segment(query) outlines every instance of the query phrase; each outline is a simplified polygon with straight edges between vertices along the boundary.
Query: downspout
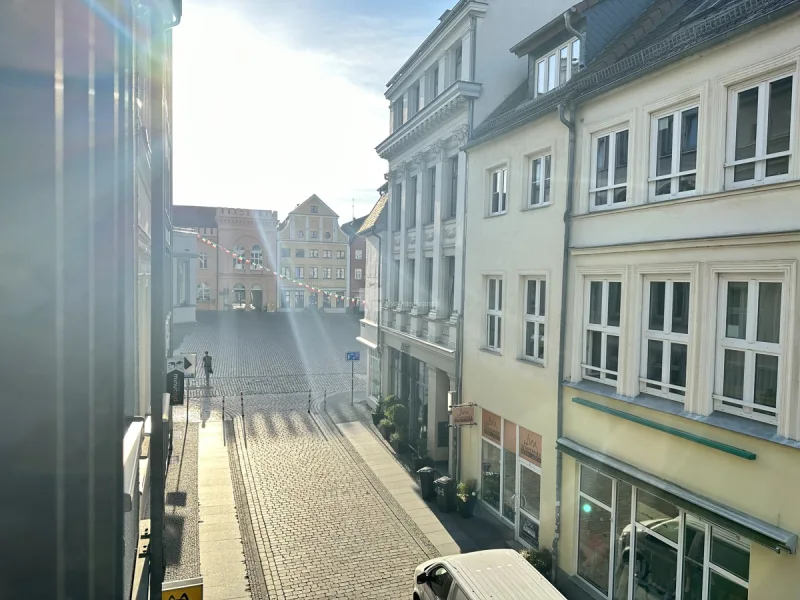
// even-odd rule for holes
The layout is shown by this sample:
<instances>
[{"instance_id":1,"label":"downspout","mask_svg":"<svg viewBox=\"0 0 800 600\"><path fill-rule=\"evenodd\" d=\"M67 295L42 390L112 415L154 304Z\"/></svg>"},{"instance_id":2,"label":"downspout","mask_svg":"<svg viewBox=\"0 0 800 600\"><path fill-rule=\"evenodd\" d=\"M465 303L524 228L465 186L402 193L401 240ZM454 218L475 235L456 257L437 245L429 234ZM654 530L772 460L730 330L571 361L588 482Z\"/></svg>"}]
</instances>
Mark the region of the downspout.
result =
<instances>
[{"instance_id":1,"label":"downspout","mask_svg":"<svg viewBox=\"0 0 800 600\"><path fill-rule=\"evenodd\" d=\"M564 222L564 239L563 244L560 319L559 336L558 385L557 394L557 426L556 439L560 439L563 434L563 385L565 366L566 313L568 308L568 284L572 205L573 201L575 180L575 151L576 141L574 115L574 106L570 106L570 116L572 120L568 120L565 115L567 107L563 103L558 105L559 120L569 129L567 188L566 206L563 218ZM552 562L551 581L555 582L558 569L558 547L560 535L562 463L562 456L560 452L556 452L556 505L554 537L552 545Z\"/></svg>"},{"instance_id":2,"label":"downspout","mask_svg":"<svg viewBox=\"0 0 800 600\"><path fill-rule=\"evenodd\" d=\"M580 56L579 69L583 69L585 65L586 41L585 33L579 31L574 28L571 22L571 16L575 9L571 8L570 10L564 13L565 26L567 30L576 36L580 42Z\"/></svg>"},{"instance_id":3,"label":"downspout","mask_svg":"<svg viewBox=\"0 0 800 600\"><path fill-rule=\"evenodd\" d=\"M382 267L382 239L380 235L375 232L375 228L374 225L371 229L371 235L377 237L378 241L378 261L377 284L378 309L377 332L377 339L376 337L379 362L379 377L380 379L379 390L382 390L382 370L383 370L381 358L382 352L381 327L382 317L381 283Z\"/></svg>"}]
</instances>

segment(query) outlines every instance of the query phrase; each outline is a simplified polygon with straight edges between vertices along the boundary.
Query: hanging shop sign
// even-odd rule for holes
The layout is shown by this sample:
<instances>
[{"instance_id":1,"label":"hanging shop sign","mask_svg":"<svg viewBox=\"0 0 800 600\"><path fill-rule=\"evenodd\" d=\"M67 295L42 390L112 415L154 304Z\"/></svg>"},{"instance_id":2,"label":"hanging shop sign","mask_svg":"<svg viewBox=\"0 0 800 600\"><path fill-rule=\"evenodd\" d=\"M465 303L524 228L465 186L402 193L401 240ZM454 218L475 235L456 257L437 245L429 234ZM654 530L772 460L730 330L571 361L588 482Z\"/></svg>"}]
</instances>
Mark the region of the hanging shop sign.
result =
<instances>
[{"instance_id":1,"label":"hanging shop sign","mask_svg":"<svg viewBox=\"0 0 800 600\"><path fill-rule=\"evenodd\" d=\"M542 436L538 434L519 426L520 444L519 449L520 457L532 463L537 467L541 467Z\"/></svg>"},{"instance_id":2,"label":"hanging shop sign","mask_svg":"<svg viewBox=\"0 0 800 600\"><path fill-rule=\"evenodd\" d=\"M499 445L501 442L501 417L485 409L482 409L482 435L489 440L494 442Z\"/></svg>"},{"instance_id":3,"label":"hanging shop sign","mask_svg":"<svg viewBox=\"0 0 800 600\"><path fill-rule=\"evenodd\" d=\"M458 426L475 425L475 405L457 405L452 407L452 413L453 425Z\"/></svg>"}]
</instances>

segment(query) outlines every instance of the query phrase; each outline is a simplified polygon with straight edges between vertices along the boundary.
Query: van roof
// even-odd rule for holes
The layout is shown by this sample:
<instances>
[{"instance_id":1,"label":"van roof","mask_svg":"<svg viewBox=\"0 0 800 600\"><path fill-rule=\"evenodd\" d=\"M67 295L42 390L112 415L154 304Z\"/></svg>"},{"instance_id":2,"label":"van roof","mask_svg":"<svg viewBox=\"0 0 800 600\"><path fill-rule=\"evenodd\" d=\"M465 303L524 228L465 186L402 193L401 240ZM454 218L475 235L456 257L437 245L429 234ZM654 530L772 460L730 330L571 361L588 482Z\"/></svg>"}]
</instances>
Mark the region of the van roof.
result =
<instances>
[{"instance_id":1,"label":"van roof","mask_svg":"<svg viewBox=\"0 0 800 600\"><path fill-rule=\"evenodd\" d=\"M519 599L534 600L566 600L549 581L532 566L517 551L510 549L497 549L467 553L444 558L444 560L452 570L453 574L465 593L476 599L484 600L493 599L514 600Z\"/></svg>"}]
</instances>

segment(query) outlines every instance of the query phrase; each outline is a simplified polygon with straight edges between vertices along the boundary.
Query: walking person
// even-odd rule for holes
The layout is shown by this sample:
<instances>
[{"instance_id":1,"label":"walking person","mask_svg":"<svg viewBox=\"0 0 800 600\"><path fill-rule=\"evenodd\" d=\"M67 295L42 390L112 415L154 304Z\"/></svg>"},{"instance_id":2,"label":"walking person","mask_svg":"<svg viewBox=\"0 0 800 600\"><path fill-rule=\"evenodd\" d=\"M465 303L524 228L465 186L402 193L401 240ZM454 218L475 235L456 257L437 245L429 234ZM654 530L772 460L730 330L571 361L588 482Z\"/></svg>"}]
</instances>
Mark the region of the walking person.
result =
<instances>
[{"instance_id":1,"label":"walking person","mask_svg":"<svg viewBox=\"0 0 800 600\"><path fill-rule=\"evenodd\" d=\"M206 386L210 388L210 376L213 372L212 359L207 350L202 359L202 364L205 374Z\"/></svg>"}]
</instances>

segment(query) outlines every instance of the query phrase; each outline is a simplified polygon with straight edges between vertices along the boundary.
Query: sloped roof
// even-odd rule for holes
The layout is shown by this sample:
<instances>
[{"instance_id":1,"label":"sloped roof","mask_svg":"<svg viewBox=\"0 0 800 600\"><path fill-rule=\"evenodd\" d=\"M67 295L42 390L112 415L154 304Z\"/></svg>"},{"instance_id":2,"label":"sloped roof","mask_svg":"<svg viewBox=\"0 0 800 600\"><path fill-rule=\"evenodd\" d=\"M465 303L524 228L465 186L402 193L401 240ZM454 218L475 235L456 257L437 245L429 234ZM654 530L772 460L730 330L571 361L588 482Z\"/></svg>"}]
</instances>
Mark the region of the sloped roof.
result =
<instances>
[{"instance_id":1,"label":"sloped roof","mask_svg":"<svg viewBox=\"0 0 800 600\"><path fill-rule=\"evenodd\" d=\"M341 229L349 236L357 235L358 231L367 217L369 215L365 215L342 225L341 224Z\"/></svg>"},{"instance_id":2,"label":"sloped roof","mask_svg":"<svg viewBox=\"0 0 800 600\"><path fill-rule=\"evenodd\" d=\"M325 216L332 216L338 218L338 215L323 201L315 194L312 195L296 207L296 208L289 212L290 215L295 214L310 214ZM321 208L316 212L312 212L310 207L314 204Z\"/></svg>"},{"instance_id":3,"label":"sloped roof","mask_svg":"<svg viewBox=\"0 0 800 600\"><path fill-rule=\"evenodd\" d=\"M216 208L214 207L187 205L173 205L172 212L172 222L174 226L190 228L217 228L216 215Z\"/></svg>"},{"instance_id":4,"label":"sloped roof","mask_svg":"<svg viewBox=\"0 0 800 600\"><path fill-rule=\"evenodd\" d=\"M379 199L370 212L365 218L360 228L358 229L357 234L362 235L368 234L372 229L378 225L381 217L385 210L388 200L388 193L384 193Z\"/></svg>"},{"instance_id":5,"label":"sloped roof","mask_svg":"<svg viewBox=\"0 0 800 600\"><path fill-rule=\"evenodd\" d=\"M519 103L505 102L501 104L506 110L501 113L499 109L474 130L467 147L473 146L530 122L557 109L558 105L584 101L612 90L640 77L727 40L734 36L800 8L800 0L719 0L712 12L695 14L707 0L674 0L668 4L674 9L665 14L665 2L656 2L629 27L613 40L591 65L564 85L536 98L530 98L518 88L511 95Z\"/></svg>"}]
</instances>

